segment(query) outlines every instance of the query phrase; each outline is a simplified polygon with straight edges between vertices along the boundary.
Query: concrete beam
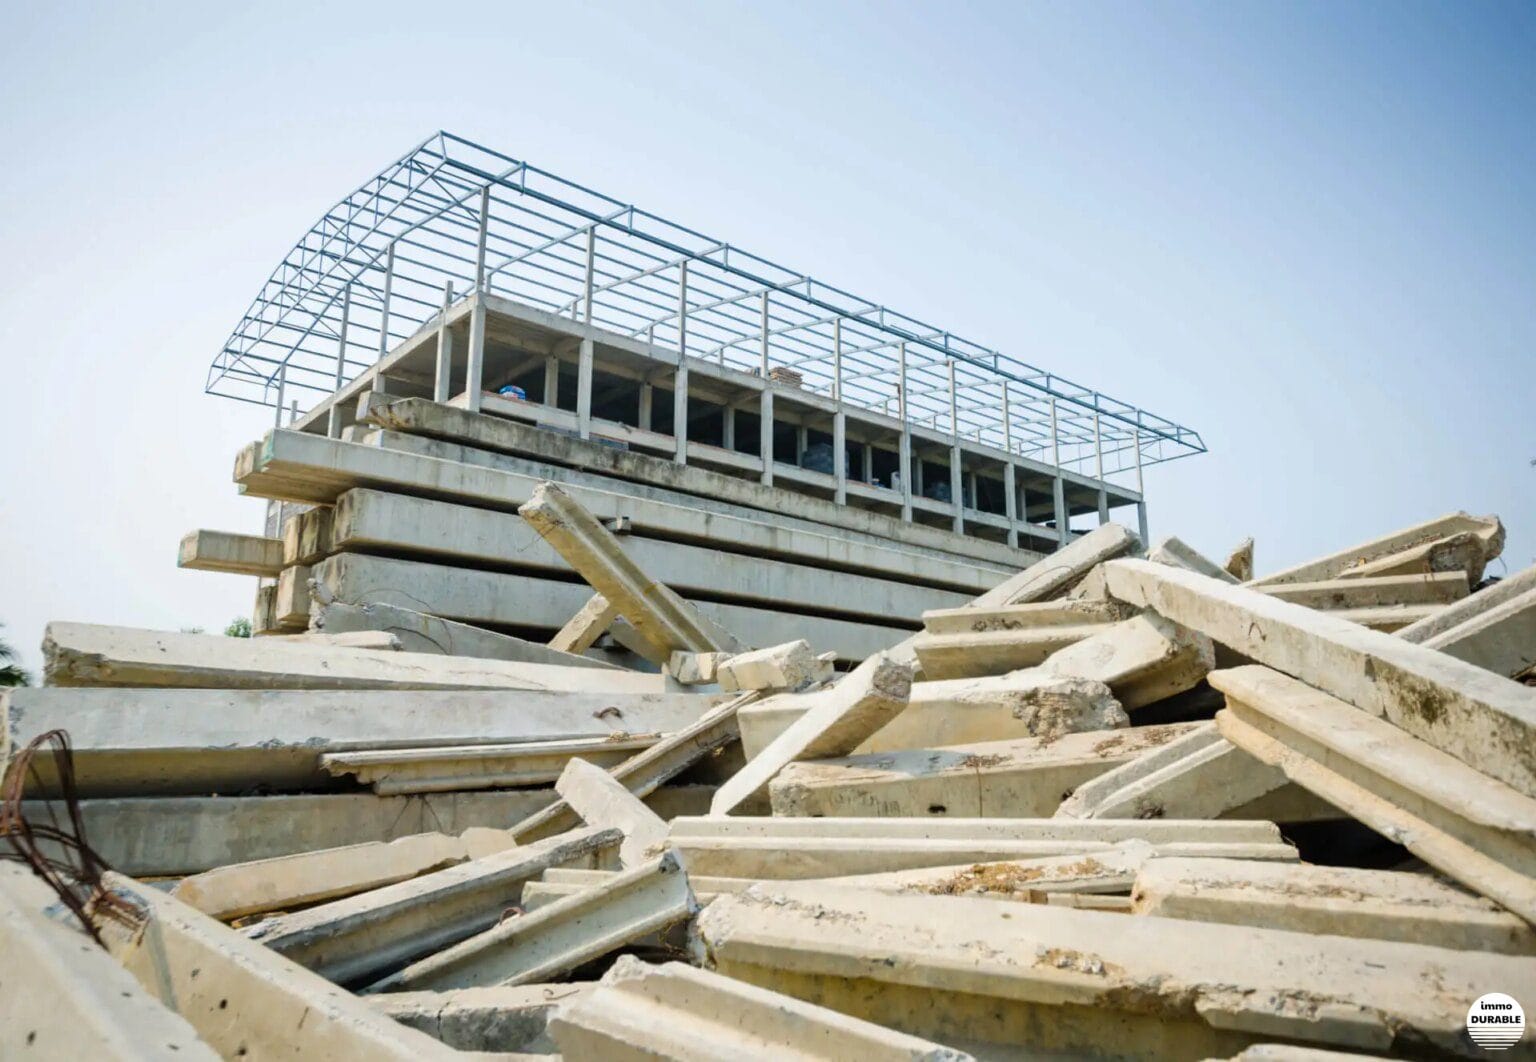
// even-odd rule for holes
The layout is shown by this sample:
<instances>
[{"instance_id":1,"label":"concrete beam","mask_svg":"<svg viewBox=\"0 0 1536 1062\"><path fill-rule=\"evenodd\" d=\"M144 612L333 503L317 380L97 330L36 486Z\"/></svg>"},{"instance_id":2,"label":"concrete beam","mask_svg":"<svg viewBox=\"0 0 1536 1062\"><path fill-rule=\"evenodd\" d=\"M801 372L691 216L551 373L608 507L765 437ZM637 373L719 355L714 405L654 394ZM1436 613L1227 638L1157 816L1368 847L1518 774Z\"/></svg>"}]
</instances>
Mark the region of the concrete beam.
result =
<instances>
[{"instance_id":1,"label":"concrete beam","mask_svg":"<svg viewBox=\"0 0 1536 1062\"><path fill-rule=\"evenodd\" d=\"M1493 984L1523 984L1536 978L1536 960L1380 941L1340 940L1297 933L953 897L894 896L809 882L779 882L718 898L698 916L696 953L719 972L914 1034L974 1044L986 1054L1018 1048L1078 1057L1123 1053L1129 1044L1148 1057L1221 1058L1256 1040L1280 1038L1399 1055L1415 1050L1466 1056L1466 1005Z\"/></svg>"},{"instance_id":2,"label":"concrete beam","mask_svg":"<svg viewBox=\"0 0 1536 1062\"><path fill-rule=\"evenodd\" d=\"M337 599L356 604L376 602L405 603L429 612L469 623L513 626L557 631L591 598L589 589L577 583L549 581L532 576L457 568L357 554L337 554L316 567L316 576ZM907 634L907 630L881 623L828 618L751 606L693 601L695 608L708 619L728 629L751 645L773 645L799 638L837 652L839 660L858 661L893 644ZM886 622L901 622L897 616Z\"/></svg>"},{"instance_id":3,"label":"concrete beam","mask_svg":"<svg viewBox=\"0 0 1536 1062\"><path fill-rule=\"evenodd\" d=\"M706 619L668 587L656 581L628 555L616 537L589 512L551 481L539 485L530 500L518 509L519 515L595 589L614 605L645 639L670 651L733 652L744 648L737 639Z\"/></svg>"},{"instance_id":4,"label":"concrete beam","mask_svg":"<svg viewBox=\"0 0 1536 1062\"><path fill-rule=\"evenodd\" d=\"M1325 866L1268 864L1228 860L1161 858L1147 860L1137 875L1132 896L1133 913L1310 933L1327 936L1406 941L1433 947L1516 955L1536 955L1536 930L1521 919L1486 900L1449 886L1426 874Z\"/></svg>"},{"instance_id":5,"label":"concrete beam","mask_svg":"<svg viewBox=\"0 0 1536 1062\"><path fill-rule=\"evenodd\" d=\"M556 790L570 807L588 826L618 828L624 836L619 847L620 864L625 867L638 866L648 858L651 849L663 843L667 836L667 824L606 771L580 759L572 759L556 782Z\"/></svg>"},{"instance_id":6,"label":"concrete beam","mask_svg":"<svg viewBox=\"0 0 1536 1062\"><path fill-rule=\"evenodd\" d=\"M311 565L332 551L332 519L333 509L329 506L317 506L296 514L284 523L283 530L283 566Z\"/></svg>"},{"instance_id":7,"label":"concrete beam","mask_svg":"<svg viewBox=\"0 0 1536 1062\"><path fill-rule=\"evenodd\" d=\"M403 651L532 663L540 663L613 670L615 665L581 655L579 650L562 651L558 648L491 631L405 608L377 602L361 606L331 602L312 610L310 622L316 630L333 633L387 631L400 639Z\"/></svg>"},{"instance_id":8,"label":"concrete beam","mask_svg":"<svg viewBox=\"0 0 1536 1062\"><path fill-rule=\"evenodd\" d=\"M591 648L600 637L607 632L619 615L618 607L601 594L594 594L571 617L550 640L549 647L567 654L581 653Z\"/></svg>"},{"instance_id":9,"label":"concrete beam","mask_svg":"<svg viewBox=\"0 0 1536 1062\"><path fill-rule=\"evenodd\" d=\"M1180 855L1295 860L1296 853L1272 823L1231 821L905 818L829 818L679 817L672 821L668 837L694 875L771 879L823 878L979 862L1095 853L1130 840L1144 840Z\"/></svg>"},{"instance_id":10,"label":"concrete beam","mask_svg":"<svg viewBox=\"0 0 1536 1062\"><path fill-rule=\"evenodd\" d=\"M1133 840L1110 846L1089 855L1075 854L1028 859L929 867L920 869L822 879L828 886L864 888L887 893L939 896L971 896L1010 902L1039 902L1044 896L1068 894L1087 895L1129 892L1141 867L1164 850L1143 841ZM753 883L748 882L744 887L722 891L742 892ZM1238 860L1245 864L1259 865L1251 860Z\"/></svg>"},{"instance_id":11,"label":"concrete beam","mask_svg":"<svg viewBox=\"0 0 1536 1062\"><path fill-rule=\"evenodd\" d=\"M830 688L809 694L779 694L808 701L805 713L739 771L721 785L711 805L711 814L722 815L759 800L772 777L788 763L802 759L818 759L848 753L906 708L912 684L911 668L876 654Z\"/></svg>"},{"instance_id":12,"label":"concrete beam","mask_svg":"<svg viewBox=\"0 0 1536 1062\"><path fill-rule=\"evenodd\" d=\"M973 606L984 608L1041 601L1054 597L1070 589L1100 562L1133 553L1141 547L1134 533L1119 525L1110 522L1082 536L1006 579L975 599Z\"/></svg>"},{"instance_id":13,"label":"concrete beam","mask_svg":"<svg viewBox=\"0 0 1536 1062\"><path fill-rule=\"evenodd\" d=\"M1494 608L1536 589L1536 565L1483 588L1431 616L1397 632L1398 636L1406 641L1421 644Z\"/></svg>"},{"instance_id":14,"label":"concrete beam","mask_svg":"<svg viewBox=\"0 0 1536 1062\"><path fill-rule=\"evenodd\" d=\"M393 691L245 690L236 691L12 689L0 693L0 707L12 747L20 747L50 729L70 731L77 788L81 796L236 793L259 786L269 790L322 788L328 783L320 762L325 754L372 750L534 742L578 738L615 739L632 735L683 731L728 698L720 694L563 693L543 691L419 691L405 699ZM53 792L52 763L38 763L45 792Z\"/></svg>"},{"instance_id":15,"label":"concrete beam","mask_svg":"<svg viewBox=\"0 0 1536 1062\"><path fill-rule=\"evenodd\" d=\"M147 924L135 930L101 917L96 924L112 955L160 1002L188 1021L207 1045L224 1058L326 1057L339 1060L414 1059L452 1060L457 1053L427 1036L401 1026L347 992L160 891L117 873L108 873L103 884L143 913Z\"/></svg>"},{"instance_id":16,"label":"concrete beam","mask_svg":"<svg viewBox=\"0 0 1536 1062\"><path fill-rule=\"evenodd\" d=\"M831 661L818 657L806 640L800 639L795 641L726 657L715 670L716 679L723 690L797 691L814 684L830 680L833 676Z\"/></svg>"},{"instance_id":17,"label":"concrete beam","mask_svg":"<svg viewBox=\"0 0 1536 1062\"><path fill-rule=\"evenodd\" d=\"M1329 611L1403 605L1444 605L1468 596L1466 578L1458 572L1435 572L1436 573L1336 579L1313 582L1279 584L1255 588L1274 598Z\"/></svg>"},{"instance_id":18,"label":"concrete beam","mask_svg":"<svg viewBox=\"0 0 1536 1062\"><path fill-rule=\"evenodd\" d=\"M547 1062L558 1051L547 1033L547 1022L559 1006L581 997L592 988L591 982L468 989L450 992L405 992L365 997L368 1003L397 1022L427 1034L460 1052L496 1052L507 1062Z\"/></svg>"},{"instance_id":19,"label":"concrete beam","mask_svg":"<svg viewBox=\"0 0 1536 1062\"><path fill-rule=\"evenodd\" d=\"M1351 567L1339 575L1344 579L1441 572L1450 572L1466 579L1469 587L1481 581L1485 565L1490 558L1485 551L1485 545L1480 536L1470 531L1464 531ZM1504 532L1500 526L1498 533L1500 546Z\"/></svg>"},{"instance_id":20,"label":"concrete beam","mask_svg":"<svg viewBox=\"0 0 1536 1062\"><path fill-rule=\"evenodd\" d=\"M1421 644L1492 672L1514 678L1530 671L1536 664L1536 587L1506 600L1457 625L1425 639Z\"/></svg>"},{"instance_id":21,"label":"concrete beam","mask_svg":"<svg viewBox=\"0 0 1536 1062\"><path fill-rule=\"evenodd\" d=\"M1048 674L1094 680L1108 685L1121 704L1128 712L1195 687L1214 665L1215 655L1211 639L1154 614L1144 614L1114 625L1051 656L1041 668ZM1138 562L1164 571L1168 569L1145 562Z\"/></svg>"},{"instance_id":22,"label":"concrete beam","mask_svg":"<svg viewBox=\"0 0 1536 1062\"><path fill-rule=\"evenodd\" d=\"M273 578L284 566L282 539L210 530L194 530L186 534L180 541L178 555L178 568Z\"/></svg>"},{"instance_id":23,"label":"concrete beam","mask_svg":"<svg viewBox=\"0 0 1536 1062\"><path fill-rule=\"evenodd\" d=\"M644 798L689 767L736 741L739 735L738 711L759 697L754 691L733 698L609 771L614 780L635 796ZM581 819L563 798L519 821L512 831L521 843L551 836L580 824Z\"/></svg>"},{"instance_id":24,"label":"concrete beam","mask_svg":"<svg viewBox=\"0 0 1536 1062\"><path fill-rule=\"evenodd\" d=\"M1226 583L1236 584L1240 581L1223 567L1217 565L1176 536L1168 536L1153 545L1146 555L1146 560L1199 573Z\"/></svg>"},{"instance_id":25,"label":"concrete beam","mask_svg":"<svg viewBox=\"0 0 1536 1062\"><path fill-rule=\"evenodd\" d=\"M692 917L698 908L682 866L675 853L668 853L621 873L602 885L564 898L528 914L512 918L422 960L370 986L368 992L430 989L434 990L533 983L552 979L630 942Z\"/></svg>"},{"instance_id":26,"label":"concrete beam","mask_svg":"<svg viewBox=\"0 0 1536 1062\"><path fill-rule=\"evenodd\" d=\"M912 644L925 680L961 679L1000 674L1039 665L1057 651L1109 630L1110 624L1090 623L1077 625L1052 625L1023 629L1004 629L936 634L925 632L916 636Z\"/></svg>"},{"instance_id":27,"label":"concrete beam","mask_svg":"<svg viewBox=\"0 0 1536 1062\"><path fill-rule=\"evenodd\" d=\"M1483 544L1483 555L1489 559L1501 553L1505 532L1497 517L1474 517L1462 512L1457 512L1380 537L1249 582L1249 588L1301 582L1311 582L1337 578L1351 571L1356 571L1364 565L1390 555L1460 533L1473 533Z\"/></svg>"},{"instance_id":28,"label":"concrete beam","mask_svg":"<svg viewBox=\"0 0 1536 1062\"><path fill-rule=\"evenodd\" d=\"M949 609L930 609L922 613L923 628L929 634L944 634L1028 630L1043 628L1116 622L1132 617L1134 610L1120 602L1088 599L1059 599L1050 601L986 607L973 605Z\"/></svg>"},{"instance_id":29,"label":"concrete beam","mask_svg":"<svg viewBox=\"0 0 1536 1062\"><path fill-rule=\"evenodd\" d=\"M975 743L789 764L772 780L770 791L773 814L783 816L878 817L901 816L950 816L972 818L1044 818L1055 814L1064 794L1092 778L1187 733L1199 724L1179 724L1018 740Z\"/></svg>"},{"instance_id":30,"label":"concrete beam","mask_svg":"<svg viewBox=\"0 0 1536 1062\"><path fill-rule=\"evenodd\" d=\"M495 788L514 788L553 783L572 762L589 762L602 769L614 766L655 743L659 734L625 734L617 732L607 737L518 743L352 751L322 755L321 767L334 777L351 775L381 796Z\"/></svg>"},{"instance_id":31,"label":"concrete beam","mask_svg":"<svg viewBox=\"0 0 1536 1062\"><path fill-rule=\"evenodd\" d=\"M187 1062L215 1062L220 1056L199 1038L192 1026L143 991L135 979L76 926L50 920L43 911L58 904L58 897L28 868L6 862L0 865L0 949L5 955L7 969L0 976L0 1056L13 1059L87 1059L108 1062L144 1062L177 1059Z\"/></svg>"},{"instance_id":32,"label":"concrete beam","mask_svg":"<svg viewBox=\"0 0 1536 1062\"><path fill-rule=\"evenodd\" d=\"M1217 714L1218 726L1226 739L1366 825L1392 839L1435 868L1533 922L1536 915L1536 801L1386 722L1361 712L1338 699L1270 669L1250 666L1212 673L1212 685L1227 695L1227 708Z\"/></svg>"},{"instance_id":33,"label":"concrete beam","mask_svg":"<svg viewBox=\"0 0 1536 1062\"><path fill-rule=\"evenodd\" d=\"M430 654L370 651L250 639L56 622L46 626L43 645L46 683L55 686L251 689L492 689L496 688L593 693L659 693L665 686L661 676L496 660L451 658Z\"/></svg>"},{"instance_id":34,"label":"concrete beam","mask_svg":"<svg viewBox=\"0 0 1536 1062\"><path fill-rule=\"evenodd\" d=\"M1253 579L1254 575L1253 561L1254 557L1254 540L1250 535L1241 541L1229 554L1222 568L1239 582L1247 582Z\"/></svg>"},{"instance_id":35,"label":"concrete beam","mask_svg":"<svg viewBox=\"0 0 1536 1062\"><path fill-rule=\"evenodd\" d=\"M522 885L550 866L586 857L618 843L622 835L614 829L579 829L556 837L486 856L399 883L260 922L244 932L255 941L338 984L366 983L475 935L497 924L507 907L516 905Z\"/></svg>"},{"instance_id":36,"label":"concrete beam","mask_svg":"<svg viewBox=\"0 0 1536 1062\"><path fill-rule=\"evenodd\" d=\"M1106 568L1110 591L1117 597L1154 610L1174 621L1204 633L1250 659L1282 671L1391 723L1528 795L1536 795L1536 690L1427 648L1243 588L1223 585L1196 575L1140 561L1112 561Z\"/></svg>"},{"instance_id":37,"label":"concrete beam","mask_svg":"<svg viewBox=\"0 0 1536 1062\"><path fill-rule=\"evenodd\" d=\"M631 956L621 956L593 989L561 1007L549 1023L550 1036L568 1059L666 1059L675 1062L712 1062L723 1059L858 1059L870 1062L961 1062L972 1056L815 1005L677 962L653 967Z\"/></svg>"}]
</instances>

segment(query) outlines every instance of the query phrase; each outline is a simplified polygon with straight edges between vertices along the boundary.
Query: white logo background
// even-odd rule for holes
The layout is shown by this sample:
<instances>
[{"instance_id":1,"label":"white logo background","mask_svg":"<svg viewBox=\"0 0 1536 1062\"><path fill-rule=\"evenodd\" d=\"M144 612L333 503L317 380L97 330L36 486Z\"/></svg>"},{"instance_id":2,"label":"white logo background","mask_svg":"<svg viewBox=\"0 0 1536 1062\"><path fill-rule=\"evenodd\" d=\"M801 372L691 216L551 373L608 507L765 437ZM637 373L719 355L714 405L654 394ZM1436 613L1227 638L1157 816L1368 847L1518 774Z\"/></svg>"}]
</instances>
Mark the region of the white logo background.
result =
<instances>
[{"instance_id":1,"label":"white logo background","mask_svg":"<svg viewBox=\"0 0 1536 1062\"><path fill-rule=\"evenodd\" d=\"M1469 1036L1477 1046L1494 1051L1507 1049L1519 1042L1523 1035L1525 1024L1523 1009L1517 1001L1504 993L1488 993L1476 1000L1469 1009L1466 1021Z\"/></svg>"}]
</instances>

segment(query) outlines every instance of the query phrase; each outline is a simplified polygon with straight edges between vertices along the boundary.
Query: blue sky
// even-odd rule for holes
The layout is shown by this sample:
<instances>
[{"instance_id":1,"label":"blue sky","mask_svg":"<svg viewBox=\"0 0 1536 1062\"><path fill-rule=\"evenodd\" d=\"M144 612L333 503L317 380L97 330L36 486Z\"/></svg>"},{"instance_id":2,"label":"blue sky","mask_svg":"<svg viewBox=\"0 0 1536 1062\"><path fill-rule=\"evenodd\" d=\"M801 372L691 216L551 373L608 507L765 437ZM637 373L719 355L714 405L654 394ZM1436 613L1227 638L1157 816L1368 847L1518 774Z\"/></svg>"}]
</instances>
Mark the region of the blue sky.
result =
<instances>
[{"instance_id":1,"label":"blue sky","mask_svg":"<svg viewBox=\"0 0 1536 1062\"><path fill-rule=\"evenodd\" d=\"M31 661L47 619L216 628L250 607L254 581L174 569L175 541L194 526L255 530L262 507L237 496L229 478L235 450L267 427L266 413L200 393L207 363L273 265L327 205L435 129L449 129L1200 429L1212 452L1152 470L1147 481L1153 534L1176 533L1212 555L1253 533L1261 572L1456 508L1504 516L1511 570L1536 560L1536 9L1530 3L630 4L304 5L9 5L0 16L0 369L0 620Z\"/></svg>"}]
</instances>

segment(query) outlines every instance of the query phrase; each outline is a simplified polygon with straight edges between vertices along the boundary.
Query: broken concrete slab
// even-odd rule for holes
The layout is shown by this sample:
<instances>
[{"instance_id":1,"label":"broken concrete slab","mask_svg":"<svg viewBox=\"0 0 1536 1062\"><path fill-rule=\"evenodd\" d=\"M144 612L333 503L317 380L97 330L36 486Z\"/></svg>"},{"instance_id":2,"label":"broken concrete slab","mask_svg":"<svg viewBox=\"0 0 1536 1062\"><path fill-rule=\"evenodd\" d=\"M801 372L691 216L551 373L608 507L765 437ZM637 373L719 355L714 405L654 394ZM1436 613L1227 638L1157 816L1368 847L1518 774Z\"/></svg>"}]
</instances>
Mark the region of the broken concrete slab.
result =
<instances>
[{"instance_id":1,"label":"broken concrete slab","mask_svg":"<svg viewBox=\"0 0 1536 1062\"><path fill-rule=\"evenodd\" d=\"M1212 818L1263 819L1286 823L1342 817L1338 810L1289 783L1283 772L1257 761L1222 738L1214 723L1202 723L1181 735L1077 786L1056 811L1057 816L1073 818Z\"/></svg>"},{"instance_id":2,"label":"broken concrete slab","mask_svg":"<svg viewBox=\"0 0 1536 1062\"><path fill-rule=\"evenodd\" d=\"M824 878L958 864L1094 853L1129 840L1143 840L1182 855L1294 860L1297 854L1272 823L1231 821L905 818L828 818L679 817L670 822L669 843L682 855L692 874L717 877L780 879Z\"/></svg>"},{"instance_id":3,"label":"broken concrete slab","mask_svg":"<svg viewBox=\"0 0 1536 1062\"><path fill-rule=\"evenodd\" d=\"M430 1037L397 1024L350 993L178 901L170 895L119 874L108 873L103 882L114 894L136 907L147 921L136 930L100 917L96 924L112 955L160 1002L190 1023L204 1042L222 1057L369 1059L454 1059L455 1052Z\"/></svg>"},{"instance_id":4,"label":"broken concrete slab","mask_svg":"<svg viewBox=\"0 0 1536 1062\"><path fill-rule=\"evenodd\" d=\"M1143 614L1112 626L1088 639L1053 654L1041 668L1046 674L1095 680L1107 685L1127 712L1191 689L1201 681L1216 661L1211 639L1156 614ZM1155 569L1168 570L1162 566L1150 565Z\"/></svg>"},{"instance_id":5,"label":"broken concrete slab","mask_svg":"<svg viewBox=\"0 0 1536 1062\"><path fill-rule=\"evenodd\" d=\"M404 701L398 692L309 690L20 689L0 692L0 719L14 748L50 730L64 727L71 734L76 784L82 796L239 793L260 785L268 791L327 787L320 759L327 753L592 738L622 740L633 735L683 731L730 697L722 694L664 693L565 693L523 690L413 691ZM53 782L52 763L37 763L46 792Z\"/></svg>"},{"instance_id":6,"label":"broken concrete slab","mask_svg":"<svg viewBox=\"0 0 1536 1062\"><path fill-rule=\"evenodd\" d=\"M425 1033L461 1052L516 1052L547 1056L558 1050L547 1034L547 1022L559 1006L577 1000L592 989L592 983L563 983L464 989L450 992L412 992L390 993L366 997L367 1001L394 1020Z\"/></svg>"},{"instance_id":7,"label":"broken concrete slab","mask_svg":"<svg viewBox=\"0 0 1536 1062\"><path fill-rule=\"evenodd\" d=\"M1234 584L1241 581L1223 567L1217 565L1175 536L1168 536L1152 546L1145 557L1149 561L1185 569L1225 582Z\"/></svg>"},{"instance_id":8,"label":"broken concrete slab","mask_svg":"<svg viewBox=\"0 0 1536 1062\"><path fill-rule=\"evenodd\" d=\"M739 733L737 712L760 696L754 691L734 697L650 747L611 769L609 773L632 794L644 798L689 767L736 741ZM580 819L563 798L517 823L512 832L522 843L551 836L580 824Z\"/></svg>"},{"instance_id":9,"label":"broken concrete slab","mask_svg":"<svg viewBox=\"0 0 1536 1062\"><path fill-rule=\"evenodd\" d=\"M518 512L597 592L605 596L646 640L673 650L736 652L744 648L737 639L700 615L693 607L662 584L655 582L628 556L615 536L591 513L553 482L541 483Z\"/></svg>"},{"instance_id":10,"label":"broken concrete slab","mask_svg":"<svg viewBox=\"0 0 1536 1062\"><path fill-rule=\"evenodd\" d=\"M1448 604L1466 597L1468 589L1465 578L1455 571L1326 580L1315 582L1289 583L1255 588L1269 596L1316 609L1330 611L1404 605L1437 605Z\"/></svg>"},{"instance_id":11,"label":"broken concrete slab","mask_svg":"<svg viewBox=\"0 0 1536 1062\"><path fill-rule=\"evenodd\" d=\"M381 689L502 688L607 693L660 693L664 687L662 676L483 659L446 658L430 654L371 651L71 623L49 623L43 642L46 684L53 686L164 687L238 689Z\"/></svg>"},{"instance_id":12,"label":"broken concrete slab","mask_svg":"<svg viewBox=\"0 0 1536 1062\"><path fill-rule=\"evenodd\" d=\"M1389 555L1460 533L1473 533L1483 544L1483 554L1490 559L1501 553L1505 531L1497 517L1474 517L1462 512L1456 512L1372 540L1251 581L1250 588L1300 582L1311 582L1337 578L1350 571L1365 575L1359 570L1363 565Z\"/></svg>"},{"instance_id":13,"label":"broken concrete slab","mask_svg":"<svg viewBox=\"0 0 1536 1062\"><path fill-rule=\"evenodd\" d=\"M381 796L544 785L554 782L571 762L586 761L604 768L614 766L656 743L660 735L617 732L606 737L531 742L326 753L320 757L321 767L333 776L352 775Z\"/></svg>"},{"instance_id":14,"label":"broken concrete slab","mask_svg":"<svg viewBox=\"0 0 1536 1062\"><path fill-rule=\"evenodd\" d=\"M522 885L549 867L585 857L622 840L616 829L579 829L542 841L475 859L406 881L261 922L245 930L248 937L339 984L362 984L495 926L507 908L516 904Z\"/></svg>"},{"instance_id":15,"label":"broken concrete slab","mask_svg":"<svg viewBox=\"0 0 1536 1062\"><path fill-rule=\"evenodd\" d=\"M403 651L521 662L555 664L574 667L617 669L615 665L570 651L564 652L546 645L397 606L378 602L360 605L332 602L312 608L310 623L315 630L327 633L386 631L400 640Z\"/></svg>"},{"instance_id":16,"label":"broken concrete slab","mask_svg":"<svg viewBox=\"0 0 1536 1062\"><path fill-rule=\"evenodd\" d=\"M1227 586L1187 572L1135 560L1121 560L1106 565L1110 590L1115 596L1152 609L1174 621L1199 630L1244 656L1298 678L1394 725L1527 794L1536 796L1536 690L1424 647L1240 587Z\"/></svg>"},{"instance_id":17,"label":"broken concrete slab","mask_svg":"<svg viewBox=\"0 0 1536 1062\"><path fill-rule=\"evenodd\" d=\"M714 1062L726 1059L856 1059L874 1062L962 1062L973 1056L790 997L678 962L653 966L631 956L622 956L592 990L561 1006L549 1023L551 1038L568 1059L671 1060L675 1062Z\"/></svg>"},{"instance_id":18,"label":"broken concrete slab","mask_svg":"<svg viewBox=\"0 0 1536 1062\"><path fill-rule=\"evenodd\" d=\"M228 532L201 529L189 532L179 541L178 568L263 577L275 577L284 567L282 539Z\"/></svg>"},{"instance_id":19,"label":"broken concrete slab","mask_svg":"<svg viewBox=\"0 0 1536 1062\"><path fill-rule=\"evenodd\" d=\"M1148 859L1138 873L1132 895L1133 913L1337 936L1400 941L1450 949L1536 956L1536 930L1518 917L1492 903L1423 874L1342 867L1270 864L1246 861L1169 858Z\"/></svg>"},{"instance_id":20,"label":"broken concrete slab","mask_svg":"<svg viewBox=\"0 0 1536 1062\"><path fill-rule=\"evenodd\" d=\"M275 910L289 910L385 886L465 861L470 855L463 839L440 833L422 833L387 842L366 842L349 846L225 866L181 879L171 893L208 916L224 921ZM506 848L515 844L507 834Z\"/></svg>"},{"instance_id":21,"label":"broken concrete slab","mask_svg":"<svg viewBox=\"0 0 1536 1062\"><path fill-rule=\"evenodd\" d=\"M1216 715L1218 726L1226 739L1398 844L1440 871L1533 922L1536 915L1536 800L1440 751L1383 720L1359 711L1337 698L1273 670L1255 665L1212 673L1212 685L1227 695L1227 707Z\"/></svg>"},{"instance_id":22,"label":"broken concrete slab","mask_svg":"<svg viewBox=\"0 0 1536 1062\"><path fill-rule=\"evenodd\" d=\"M531 983L550 979L635 940L689 918L698 908L677 854L670 852L618 874L603 885L562 899L529 914L515 917L429 956L368 987L367 992L432 989L436 990Z\"/></svg>"},{"instance_id":23,"label":"broken concrete slab","mask_svg":"<svg viewBox=\"0 0 1536 1062\"><path fill-rule=\"evenodd\" d=\"M884 817L929 815L974 818L1046 818L1054 814L1066 793L1110 769L1188 733L1200 724L1178 724L1007 741L988 742L794 763L783 768L770 784L772 811L778 816Z\"/></svg>"},{"instance_id":24,"label":"broken concrete slab","mask_svg":"<svg viewBox=\"0 0 1536 1062\"><path fill-rule=\"evenodd\" d=\"M1253 537L1249 536L1242 540L1229 554L1222 567L1239 582L1246 582L1254 578L1253 558L1255 541Z\"/></svg>"},{"instance_id":25,"label":"broken concrete slab","mask_svg":"<svg viewBox=\"0 0 1536 1062\"><path fill-rule=\"evenodd\" d=\"M773 776L787 764L798 759L816 759L845 754L887 723L906 707L912 686L912 669L878 653L828 689L808 694L780 694L779 697L799 697L811 702L802 716L726 782L721 785L711 805L712 814L722 815L758 799Z\"/></svg>"},{"instance_id":26,"label":"broken concrete slab","mask_svg":"<svg viewBox=\"0 0 1536 1062\"><path fill-rule=\"evenodd\" d=\"M1525 984L1536 980L1536 960L1387 942L1320 938L1306 934L958 897L897 896L808 882L777 882L717 898L696 920L694 954L718 972L921 1036L962 1043L1096 1056L1124 1052L1131 1043L1140 1057L1223 1057L1258 1039L1285 1039L1397 1054L1410 1047L1463 1056L1476 1052L1465 1037L1466 1006L1491 984Z\"/></svg>"},{"instance_id":27,"label":"broken concrete slab","mask_svg":"<svg viewBox=\"0 0 1536 1062\"><path fill-rule=\"evenodd\" d=\"M920 663L924 680L958 679L1000 674L1041 664L1055 652L1111 629L1108 623L1088 623L1075 625L1053 625L1034 628L955 632L938 634L923 632L912 639L912 649Z\"/></svg>"},{"instance_id":28,"label":"broken concrete slab","mask_svg":"<svg viewBox=\"0 0 1536 1062\"><path fill-rule=\"evenodd\" d=\"M220 1056L199 1038L192 1026L143 991L136 979L91 940L79 927L52 920L42 912L58 905L58 897L29 868L0 862L0 951L5 955L6 969L0 973L0 1055L6 1058L83 1059L125 1062L177 1059L192 1062L215 1062Z\"/></svg>"},{"instance_id":29,"label":"broken concrete slab","mask_svg":"<svg viewBox=\"0 0 1536 1062\"><path fill-rule=\"evenodd\" d=\"M650 856L649 850L665 841L668 831L667 824L621 783L604 770L580 759L571 759L556 782L555 788L570 807L589 826L618 828L624 836L619 846L620 864L625 867L636 867Z\"/></svg>"},{"instance_id":30,"label":"broken concrete slab","mask_svg":"<svg viewBox=\"0 0 1536 1062\"><path fill-rule=\"evenodd\" d=\"M830 680L833 675L832 661L820 659L806 640L799 640L726 657L716 671L717 679L722 689L728 691L758 690L769 691L798 691L812 684Z\"/></svg>"}]
</instances>

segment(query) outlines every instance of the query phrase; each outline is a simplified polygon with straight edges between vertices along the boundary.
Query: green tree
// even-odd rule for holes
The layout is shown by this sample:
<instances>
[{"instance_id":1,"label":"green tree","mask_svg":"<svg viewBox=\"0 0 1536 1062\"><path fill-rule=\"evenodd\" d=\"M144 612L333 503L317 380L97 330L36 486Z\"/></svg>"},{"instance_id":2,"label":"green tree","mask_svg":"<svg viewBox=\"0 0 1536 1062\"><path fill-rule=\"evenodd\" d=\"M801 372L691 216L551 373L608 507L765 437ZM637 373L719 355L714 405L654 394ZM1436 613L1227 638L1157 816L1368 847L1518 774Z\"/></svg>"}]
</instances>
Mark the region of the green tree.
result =
<instances>
[{"instance_id":1,"label":"green tree","mask_svg":"<svg viewBox=\"0 0 1536 1062\"><path fill-rule=\"evenodd\" d=\"M16 662L18 658L14 649L4 639L0 639L0 687L13 687L30 686L32 679L31 675Z\"/></svg>"},{"instance_id":2,"label":"green tree","mask_svg":"<svg viewBox=\"0 0 1536 1062\"><path fill-rule=\"evenodd\" d=\"M223 632L228 637L245 638L252 638L252 627L250 619L242 616L231 620Z\"/></svg>"}]
</instances>

